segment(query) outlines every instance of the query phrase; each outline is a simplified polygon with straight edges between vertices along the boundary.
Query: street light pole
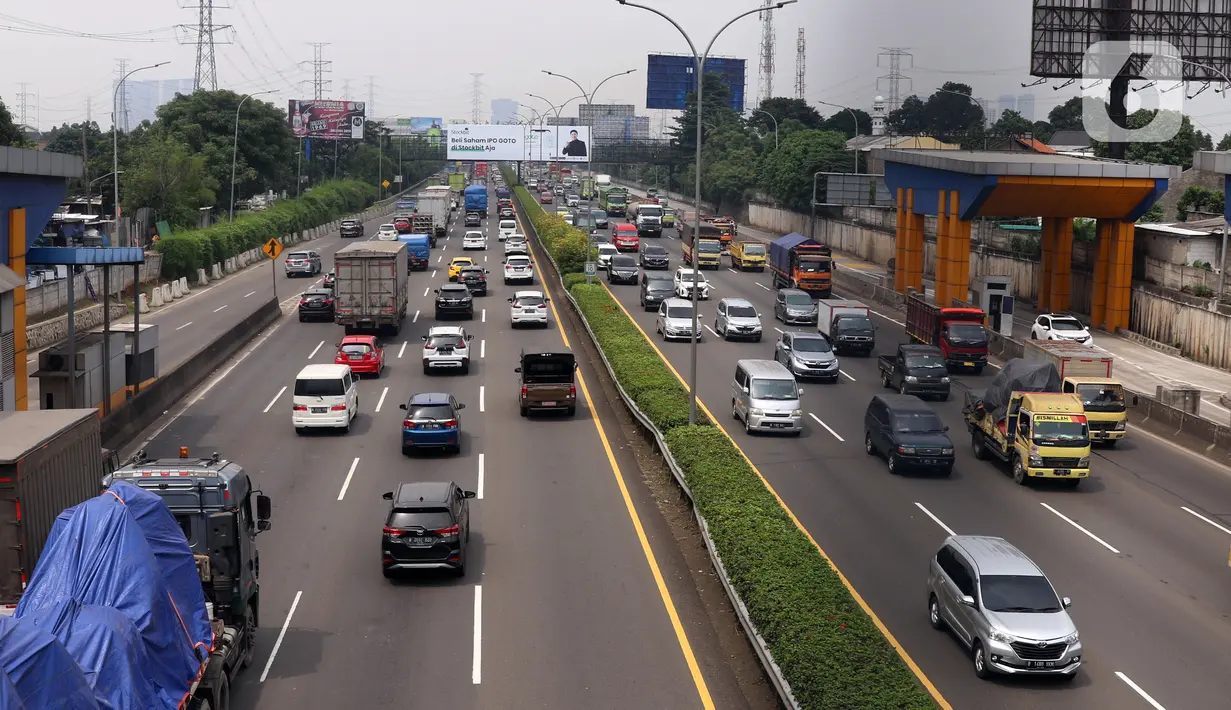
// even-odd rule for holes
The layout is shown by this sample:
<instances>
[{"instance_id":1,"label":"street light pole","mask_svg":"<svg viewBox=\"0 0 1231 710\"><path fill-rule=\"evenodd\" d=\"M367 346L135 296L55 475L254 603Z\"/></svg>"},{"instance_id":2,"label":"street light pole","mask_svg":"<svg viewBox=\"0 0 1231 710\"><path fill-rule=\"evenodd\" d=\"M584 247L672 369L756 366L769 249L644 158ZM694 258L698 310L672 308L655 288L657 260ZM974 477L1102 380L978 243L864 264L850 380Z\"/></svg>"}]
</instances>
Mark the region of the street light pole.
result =
<instances>
[{"instance_id":1,"label":"street light pole","mask_svg":"<svg viewBox=\"0 0 1231 710\"><path fill-rule=\"evenodd\" d=\"M118 93L129 76L140 71L156 68L170 63L168 61L133 69L125 74L117 84L113 94L113 111L112 115L113 129L113 172L116 176L114 183L114 205L116 238L119 234L120 220L119 185L118 148Z\"/></svg>"},{"instance_id":2,"label":"street light pole","mask_svg":"<svg viewBox=\"0 0 1231 710\"><path fill-rule=\"evenodd\" d=\"M238 131L240 110L245 102L254 96L275 93L271 90L267 91L258 92L244 96L237 105L234 127L233 152L230 193L230 202L228 223L233 221L235 198L235 180L237 157Z\"/></svg>"},{"instance_id":3,"label":"street light pole","mask_svg":"<svg viewBox=\"0 0 1231 710\"><path fill-rule=\"evenodd\" d=\"M817 103L828 106L845 110L851 114L853 120L854 130L854 138L859 138L858 116L852 108L845 106L823 101L817 100ZM856 146L854 160L854 174L859 174L859 160L858 158L859 152ZM815 193L815 184L814 191ZM814 180L815 183L815 175Z\"/></svg>"},{"instance_id":4,"label":"street light pole","mask_svg":"<svg viewBox=\"0 0 1231 710\"><path fill-rule=\"evenodd\" d=\"M699 270L697 263L699 249L696 245L700 225L701 195L702 123L704 71L705 63L709 53L719 36L736 21L744 17L768 10L780 9L799 0L782 0L771 6L762 6L739 14L723 25L713 37L702 54L698 54L694 43L678 22L657 9L624 0L616 0L619 4L642 9L662 17L676 28L684 38L692 52L696 66L696 124L694 222L693 243L692 325L690 352L690 379L689 383L690 403L689 425L695 425L697 420L697 366L699 327L698 300Z\"/></svg>"},{"instance_id":5,"label":"street light pole","mask_svg":"<svg viewBox=\"0 0 1231 710\"><path fill-rule=\"evenodd\" d=\"M769 117L773 121L775 138L775 150L777 150L779 146L779 142L778 125L775 117L768 112L761 109L752 109L752 113L761 113Z\"/></svg>"}]
</instances>

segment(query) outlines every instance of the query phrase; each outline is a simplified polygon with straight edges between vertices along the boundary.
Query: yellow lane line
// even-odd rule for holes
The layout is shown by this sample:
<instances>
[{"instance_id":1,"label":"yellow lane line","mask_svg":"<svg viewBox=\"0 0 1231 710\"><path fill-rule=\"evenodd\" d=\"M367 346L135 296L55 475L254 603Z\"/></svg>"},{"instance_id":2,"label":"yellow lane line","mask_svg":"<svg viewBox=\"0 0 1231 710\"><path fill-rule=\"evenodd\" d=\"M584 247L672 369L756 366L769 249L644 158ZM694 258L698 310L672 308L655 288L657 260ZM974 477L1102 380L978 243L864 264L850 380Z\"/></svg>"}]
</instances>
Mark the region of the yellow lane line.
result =
<instances>
[{"instance_id":1,"label":"yellow lane line","mask_svg":"<svg viewBox=\"0 0 1231 710\"><path fill-rule=\"evenodd\" d=\"M656 587L669 618L703 708L707 710L714 710L714 703L662 573L628 489L624 476L617 462L611 445L596 409L583 375L578 371L578 380L596 429L628 514L636 533L641 549L652 574ZM548 301L557 324L557 330L567 348L571 347L554 301ZM518 215L518 223L523 235L527 233ZM548 289L544 282L544 290ZM536 248L531 244L532 251Z\"/></svg>"},{"instance_id":2,"label":"yellow lane line","mask_svg":"<svg viewBox=\"0 0 1231 710\"><path fill-rule=\"evenodd\" d=\"M779 494L717 418L698 396L697 403L714 425L725 435L765 486L778 501L796 526L814 546L820 555L829 563L852 596L924 686L942 710L953 710L951 706L902 645L890 631L798 518ZM624 305L610 290L606 284L602 284L614 301L639 331L687 391L689 385Z\"/></svg>"}]
</instances>

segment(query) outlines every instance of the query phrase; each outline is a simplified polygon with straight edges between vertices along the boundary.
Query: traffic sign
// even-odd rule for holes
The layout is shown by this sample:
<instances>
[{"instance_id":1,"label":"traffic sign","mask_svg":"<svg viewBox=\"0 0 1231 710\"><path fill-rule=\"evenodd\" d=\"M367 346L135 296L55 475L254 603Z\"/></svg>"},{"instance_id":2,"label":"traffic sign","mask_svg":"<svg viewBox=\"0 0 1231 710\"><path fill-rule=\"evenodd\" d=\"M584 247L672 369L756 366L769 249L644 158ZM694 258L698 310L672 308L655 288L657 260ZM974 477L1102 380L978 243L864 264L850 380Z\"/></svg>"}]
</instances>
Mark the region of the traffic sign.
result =
<instances>
[{"instance_id":1,"label":"traffic sign","mask_svg":"<svg viewBox=\"0 0 1231 710\"><path fill-rule=\"evenodd\" d=\"M383 180L381 184L384 188L388 188L391 184L388 180Z\"/></svg>"},{"instance_id":2,"label":"traffic sign","mask_svg":"<svg viewBox=\"0 0 1231 710\"><path fill-rule=\"evenodd\" d=\"M272 238L263 245L261 250L270 260L277 259L283 250L283 246L277 238Z\"/></svg>"},{"instance_id":3,"label":"traffic sign","mask_svg":"<svg viewBox=\"0 0 1231 710\"><path fill-rule=\"evenodd\" d=\"M399 175L395 176L393 182L397 184L401 184L403 181L403 176Z\"/></svg>"},{"instance_id":4,"label":"traffic sign","mask_svg":"<svg viewBox=\"0 0 1231 710\"><path fill-rule=\"evenodd\" d=\"M596 275L597 271L597 266L596 262L585 262L585 276L592 276Z\"/></svg>"}]
</instances>

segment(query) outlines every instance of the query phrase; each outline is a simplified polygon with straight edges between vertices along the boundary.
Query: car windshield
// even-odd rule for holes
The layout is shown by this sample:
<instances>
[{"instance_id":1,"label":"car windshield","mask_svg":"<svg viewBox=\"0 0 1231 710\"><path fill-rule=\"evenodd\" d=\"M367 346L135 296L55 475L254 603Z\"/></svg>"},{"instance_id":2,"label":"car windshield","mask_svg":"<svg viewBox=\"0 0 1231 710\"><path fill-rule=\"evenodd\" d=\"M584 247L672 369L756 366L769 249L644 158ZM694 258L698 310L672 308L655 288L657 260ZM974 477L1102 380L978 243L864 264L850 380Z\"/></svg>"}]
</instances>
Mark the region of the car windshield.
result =
<instances>
[{"instance_id":1,"label":"car windshield","mask_svg":"<svg viewBox=\"0 0 1231 710\"><path fill-rule=\"evenodd\" d=\"M1119 411L1125 407L1125 397L1121 385L1106 383L1077 385L1076 392L1081 398L1086 409L1094 411Z\"/></svg>"},{"instance_id":2,"label":"car windshield","mask_svg":"<svg viewBox=\"0 0 1231 710\"><path fill-rule=\"evenodd\" d=\"M793 400L798 398L798 392L795 381L791 379L761 379L753 378L750 388L750 396L755 399L776 400Z\"/></svg>"},{"instance_id":3,"label":"car windshield","mask_svg":"<svg viewBox=\"0 0 1231 710\"><path fill-rule=\"evenodd\" d=\"M757 313L754 307L748 306L729 306L727 312L729 317L738 318L757 318Z\"/></svg>"},{"instance_id":4,"label":"car windshield","mask_svg":"<svg viewBox=\"0 0 1231 710\"><path fill-rule=\"evenodd\" d=\"M721 244L713 241L702 241L700 243L699 250L704 253L717 253L721 252Z\"/></svg>"},{"instance_id":5,"label":"car windshield","mask_svg":"<svg viewBox=\"0 0 1231 710\"><path fill-rule=\"evenodd\" d=\"M600 220L607 219L607 215L605 211L601 210L593 210L591 213L595 219Z\"/></svg>"},{"instance_id":6,"label":"car windshield","mask_svg":"<svg viewBox=\"0 0 1231 710\"><path fill-rule=\"evenodd\" d=\"M905 364L908 369L941 369L945 368L944 358L939 354L927 353L921 354L908 354L905 358Z\"/></svg>"},{"instance_id":7,"label":"car windshield","mask_svg":"<svg viewBox=\"0 0 1231 710\"><path fill-rule=\"evenodd\" d=\"M983 342L987 340L986 331L982 325L974 324L950 324L948 327L949 338L953 341L970 342Z\"/></svg>"},{"instance_id":8,"label":"car windshield","mask_svg":"<svg viewBox=\"0 0 1231 710\"><path fill-rule=\"evenodd\" d=\"M464 268L460 273L461 277L466 278L484 278L484 272L482 268Z\"/></svg>"},{"instance_id":9,"label":"car windshield","mask_svg":"<svg viewBox=\"0 0 1231 710\"><path fill-rule=\"evenodd\" d=\"M1051 415L1036 415L1033 420L1032 439L1035 444L1046 445L1068 444L1086 441L1089 437L1085 416Z\"/></svg>"},{"instance_id":10,"label":"car windshield","mask_svg":"<svg viewBox=\"0 0 1231 710\"><path fill-rule=\"evenodd\" d=\"M367 344L362 344L357 343L353 344L344 344L340 349L343 354L350 356L363 356L372 351L372 348Z\"/></svg>"},{"instance_id":11,"label":"car windshield","mask_svg":"<svg viewBox=\"0 0 1231 710\"><path fill-rule=\"evenodd\" d=\"M871 322L867 317L861 316L843 316L838 319L836 325L839 330L848 331L869 331L873 330L873 326Z\"/></svg>"},{"instance_id":12,"label":"car windshield","mask_svg":"<svg viewBox=\"0 0 1231 710\"><path fill-rule=\"evenodd\" d=\"M545 302L543 297L539 296L521 296L515 299L514 307L530 308L534 308L544 304Z\"/></svg>"},{"instance_id":13,"label":"car windshield","mask_svg":"<svg viewBox=\"0 0 1231 710\"><path fill-rule=\"evenodd\" d=\"M426 344L430 348L438 349L443 348L465 348L465 339L460 335L450 335L434 335L430 336Z\"/></svg>"},{"instance_id":14,"label":"car windshield","mask_svg":"<svg viewBox=\"0 0 1231 710\"><path fill-rule=\"evenodd\" d=\"M817 352L822 353L827 352L831 352L832 348L830 344L826 339L819 337L797 337L793 339L793 349L800 352Z\"/></svg>"},{"instance_id":15,"label":"car windshield","mask_svg":"<svg viewBox=\"0 0 1231 710\"><path fill-rule=\"evenodd\" d=\"M648 246L643 249L644 254L652 256L662 256L667 254L666 248L654 245L652 246Z\"/></svg>"},{"instance_id":16,"label":"car windshield","mask_svg":"<svg viewBox=\"0 0 1231 710\"><path fill-rule=\"evenodd\" d=\"M656 206L652 207L648 206L642 206L637 214L649 217L661 217L662 213L662 208Z\"/></svg>"},{"instance_id":17,"label":"car windshield","mask_svg":"<svg viewBox=\"0 0 1231 710\"><path fill-rule=\"evenodd\" d=\"M308 253L302 252L293 252L287 256L287 260L305 260L309 259Z\"/></svg>"},{"instance_id":18,"label":"car windshield","mask_svg":"<svg viewBox=\"0 0 1231 710\"><path fill-rule=\"evenodd\" d=\"M388 527L401 529L414 528L423 528L427 530L439 530L451 527L454 523L449 509L441 508L423 508L421 509L396 509L389 516Z\"/></svg>"},{"instance_id":19,"label":"car windshield","mask_svg":"<svg viewBox=\"0 0 1231 710\"><path fill-rule=\"evenodd\" d=\"M410 404L407 406L406 419L417 420L448 420L453 418L453 413L451 407L447 405L439 404L426 405L422 404Z\"/></svg>"},{"instance_id":20,"label":"car windshield","mask_svg":"<svg viewBox=\"0 0 1231 710\"><path fill-rule=\"evenodd\" d=\"M811 297L806 294L787 294L785 297L785 301L787 305L800 306L806 306L810 307L815 305Z\"/></svg>"},{"instance_id":21,"label":"car windshield","mask_svg":"<svg viewBox=\"0 0 1231 710\"><path fill-rule=\"evenodd\" d=\"M667 308L667 317L670 319L690 319L692 316L692 310L690 307L682 306L675 306Z\"/></svg>"},{"instance_id":22,"label":"car windshield","mask_svg":"<svg viewBox=\"0 0 1231 710\"><path fill-rule=\"evenodd\" d=\"M626 256L616 256L612 258L612 265L616 267L636 268L637 262L632 257Z\"/></svg>"},{"instance_id":23,"label":"car windshield","mask_svg":"<svg viewBox=\"0 0 1231 710\"><path fill-rule=\"evenodd\" d=\"M332 293L328 291L311 291L304 294L305 299L313 301L331 299Z\"/></svg>"},{"instance_id":24,"label":"car windshield","mask_svg":"<svg viewBox=\"0 0 1231 710\"><path fill-rule=\"evenodd\" d=\"M380 230L385 231L390 231L395 230L395 225L391 224L384 224L380 226Z\"/></svg>"},{"instance_id":25,"label":"car windshield","mask_svg":"<svg viewBox=\"0 0 1231 710\"><path fill-rule=\"evenodd\" d=\"M522 258L512 258L508 259L507 264L510 266L521 267L530 266L529 258Z\"/></svg>"},{"instance_id":26,"label":"car windshield","mask_svg":"<svg viewBox=\"0 0 1231 710\"><path fill-rule=\"evenodd\" d=\"M329 378L325 379L296 379L294 396L315 396L319 397L330 396L343 396L345 392L341 378Z\"/></svg>"},{"instance_id":27,"label":"car windshield","mask_svg":"<svg viewBox=\"0 0 1231 710\"><path fill-rule=\"evenodd\" d=\"M1055 592L1048 581L1041 576L991 575L985 575L980 578L980 590L983 606L989 611L999 613L1059 613L1063 608Z\"/></svg>"},{"instance_id":28,"label":"car windshield","mask_svg":"<svg viewBox=\"0 0 1231 710\"><path fill-rule=\"evenodd\" d=\"M469 295L469 290L464 286L454 286L450 287L441 287L439 296L446 298L455 298L464 297Z\"/></svg>"},{"instance_id":29,"label":"car windshield","mask_svg":"<svg viewBox=\"0 0 1231 710\"><path fill-rule=\"evenodd\" d=\"M451 262L451 265L460 268L468 265L472 265L474 263L468 258L463 259L456 259Z\"/></svg>"},{"instance_id":30,"label":"car windshield","mask_svg":"<svg viewBox=\"0 0 1231 710\"><path fill-rule=\"evenodd\" d=\"M673 284L668 281L652 280L647 282L646 287L647 292L661 292L665 293L673 291Z\"/></svg>"},{"instance_id":31,"label":"car windshield","mask_svg":"<svg viewBox=\"0 0 1231 710\"><path fill-rule=\"evenodd\" d=\"M598 251L600 255L614 255L618 250L614 246L607 244L603 244L598 247Z\"/></svg>"},{"instance_id":32,"label":"car windshield","mask_svg":"<svg viewBox=\"0 0 1231 710\"><path fill-rule=\"evenodd\" d=\"M698 284L702 284L706 283L705 275L699 272L688 270L690 271L680 271L678 274L680 281L691 284L695 279Z\"/></svg>"},{"instance_id":33,"label":"car windshield","mask_svg":"<svg viewBox=\"0 0 1231 710\"><path fill-rule=\"evenodd\" d=\"M910 433L921 433L940 432L944 431L944 426L936 415L930 412L906 412L894 414L894 428L897 432Z\"/></svg>"},{"instance_id":34,"label":"car windshield","mask_svg":"<svg viewBox=\"0 0 1231 710\"><path fill-rule=\"evenodd\" d=\"M798 266L799 270L805 273L818 273L829 270L829 264L828 260L808 260L800 259Z\"/></svg>"},{"instance_id":35,"label":"car windshield","mask_svg":"<svg viewBox=\"0 0 1231 710\"><path fill-rule=\"evenodd\" d=\"M744 254L748 256L764 255L766 253L764 245L756 244L745 244L743 248Z\"/></svg>"},{"instance_id":36,"label":"car windshield","mask_svg":"<svg viewBox=\"0 0 1231 710\"><path fill-rule=\"evenodd\" d=\"M1080 331L1084 329L1080 322L1072 319L1052 319L1052 329L1060 331Z\"/></svg>"}]
</instances>

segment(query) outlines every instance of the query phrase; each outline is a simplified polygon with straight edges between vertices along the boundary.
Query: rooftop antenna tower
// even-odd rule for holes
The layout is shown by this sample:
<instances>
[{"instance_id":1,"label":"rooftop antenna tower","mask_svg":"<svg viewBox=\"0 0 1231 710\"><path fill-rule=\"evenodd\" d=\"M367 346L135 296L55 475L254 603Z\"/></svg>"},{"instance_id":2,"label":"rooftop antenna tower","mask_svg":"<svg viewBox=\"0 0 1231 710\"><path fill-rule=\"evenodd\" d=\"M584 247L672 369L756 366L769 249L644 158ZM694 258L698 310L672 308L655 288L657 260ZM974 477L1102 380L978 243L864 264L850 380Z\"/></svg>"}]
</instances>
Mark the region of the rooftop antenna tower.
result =
<instances>
[{"instance_id":1,"label":"rooftop antenna tower","mask_svg":"<svg viewBox=\"0 0 1231 710\"><path fill-rule=\"evenodd\" d=\"M805 32L805 28L799 27L797 37L796 71L795 84L795 94L797 99L801 100L805 99L806 48Z\"/></svg>"},{"instance_id":2,"label":"rooftop antenna tower","mask_svg":"<svg viewBox=\"0 0 1231 710\"><path fill-rule=\"evenodd\" d=\"M763 9L760 14L762 26L762 35L760 45L759 81L758 94L758 106L773 95L773 86L775 43L775 35L772 14L773 0L763 0Z\"/></svg>"}]
</instances>

